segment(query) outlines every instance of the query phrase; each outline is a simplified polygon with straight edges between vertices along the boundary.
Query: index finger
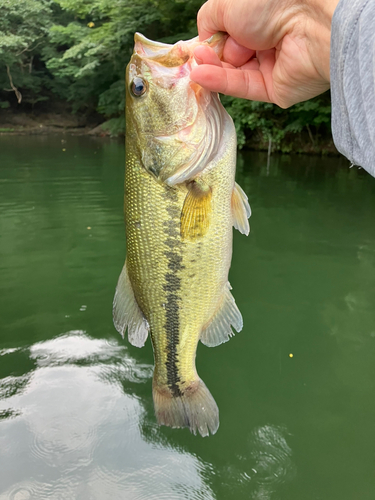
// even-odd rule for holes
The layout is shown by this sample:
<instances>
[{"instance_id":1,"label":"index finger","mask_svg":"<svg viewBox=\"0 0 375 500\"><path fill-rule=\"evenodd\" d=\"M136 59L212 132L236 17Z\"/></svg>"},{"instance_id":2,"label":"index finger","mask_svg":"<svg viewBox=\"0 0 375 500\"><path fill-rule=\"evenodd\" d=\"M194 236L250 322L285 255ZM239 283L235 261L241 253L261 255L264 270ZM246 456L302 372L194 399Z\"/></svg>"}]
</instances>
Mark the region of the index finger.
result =
<instances>
[{"instance_id":1,"label":"index finger","mask_svg":"<svg viewBox=\"0 0 375 500\"><path fill-rule=\"evenodd\" d=\"M217 92L236 97L253 100L267 102L272 102L269 96L264 78L262 73L253 62L255 69L240 70L242 69L234 69L203 64L194 68L190 75L192 80L212 92Z\"/></svg>"},{"instance_id":2,"label":"index finger","mask_svg":"<svg viewBox=\"0 0 375 500\"><path fill-rule=\"evenodd\" d=\"M226 32L226 29L224 25L224 10L225 0L217 0L212 3L212 0L208 0L200 9L198 12L197 19L199 38L202 41L206 40L219 31L223 31Z\"/></svg>"}]
</instances>

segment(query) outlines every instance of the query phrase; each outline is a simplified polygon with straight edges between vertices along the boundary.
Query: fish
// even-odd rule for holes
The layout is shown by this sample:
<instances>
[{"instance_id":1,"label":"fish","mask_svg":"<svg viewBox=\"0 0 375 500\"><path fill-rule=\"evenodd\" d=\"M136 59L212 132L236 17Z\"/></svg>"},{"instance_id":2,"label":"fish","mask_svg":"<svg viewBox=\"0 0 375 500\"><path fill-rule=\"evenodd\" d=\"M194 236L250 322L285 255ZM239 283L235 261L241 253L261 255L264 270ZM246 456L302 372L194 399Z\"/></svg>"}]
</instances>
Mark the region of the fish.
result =
<instances>
[{"instance_id":1,"label":"fish","mask_svg":"<svg viewBox=\"0 0 375 500\"><path fill-rule=\"evenodd\" d=\"M192 433L204 436L215 434L219 426L219 410L212 395L197 373L195 359L199 340L207 346L216 346L228 340L243 327L242 316L231 293L228 277L232 254L233 226L248 236L251 211L247 196L235 180L237 140L234 123L217 96L190 80L190 73L196 62L193 55L194 49L199 43L206 43L221 57L226 35L218 33L205 42L199 42L198 38L173 44L155 42L136 32L134 50L126 70L126 156L124 202L127 254L118 282L113 303L114 325L123 338L127 330L129 343L142 348L150 332L155 362L152 386L155 413L158 424L178 428L188 427Z\"/></svg>"}]
</instances>

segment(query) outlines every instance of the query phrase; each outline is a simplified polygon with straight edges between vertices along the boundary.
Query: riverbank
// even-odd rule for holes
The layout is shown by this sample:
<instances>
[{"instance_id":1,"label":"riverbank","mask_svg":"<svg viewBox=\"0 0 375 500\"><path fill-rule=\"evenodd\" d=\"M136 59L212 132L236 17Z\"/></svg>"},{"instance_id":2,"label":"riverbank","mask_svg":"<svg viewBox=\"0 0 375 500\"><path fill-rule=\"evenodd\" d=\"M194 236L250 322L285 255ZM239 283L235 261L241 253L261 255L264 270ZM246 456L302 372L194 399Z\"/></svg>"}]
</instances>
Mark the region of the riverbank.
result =
<instances>
[{"instance_id":1,"label":"riverbank","mask_svg":"<svg viewBox=\"0 0 375 500\"><path fill-rule=\"evenodd\" d=\"M73 114L60 110L48 112L37 112L33 113L15 112L8 110L0 110L0 135L46 135L61 134L106 137L112 136L110 131L103 126L103 118L98 114L89 117L85 115ZM244 146L243 150L266 151L273 153L293 153L328 156L339 156L331 136L314 138L306 130L298 134L291 134L283 139L282 143L266 140L260 133L254 132L248 137Z\"/></svg>"},{"instance_id":2,"label":"riverbank","mask_svg":"<svg viewBox=\"0 0 375 500\"><path fill-rule=\"evenodd\" d=\"M260 133L254 132L251 136L247 138L246 142L242 149L252 151L262 151L272 153L292 154L292 153L313 155L322 156L341 156L334 144L331 135L327 138L323 137L314 138L306 131L297 134L286 135L281 142L275 142L271 140L265 140Z\"/></svg>"},{"instance_id":3,"label":"riverbank","mask_svg":"<svg viewBox=\"0 0 375 500\"><path fill-rule=\"evenodd\" d=\"M101 128L100 117L96 116L90 117L83 115L77 115L60 111L37 113L24 113L22 112L14 113L7 110L0 110L0 135L42 135L66 133L72 135L85 135L108 136L109 132Z\"/></svg>"}]
</instances>

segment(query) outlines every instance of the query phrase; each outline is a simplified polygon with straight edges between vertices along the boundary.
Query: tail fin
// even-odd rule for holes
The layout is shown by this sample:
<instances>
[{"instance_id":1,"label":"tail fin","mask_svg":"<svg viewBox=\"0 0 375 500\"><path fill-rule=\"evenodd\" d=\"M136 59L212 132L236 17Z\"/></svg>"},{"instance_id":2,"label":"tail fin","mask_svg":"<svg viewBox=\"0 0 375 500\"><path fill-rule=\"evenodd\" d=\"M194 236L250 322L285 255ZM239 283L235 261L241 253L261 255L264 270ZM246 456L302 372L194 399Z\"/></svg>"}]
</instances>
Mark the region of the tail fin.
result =
<instances>
[{"instance_id":1,"label":"tail fin","mask_svg":"<svg viewBox=\"0 0 375 500\"><path fill-rule=\"evenodd\" d=\"M198 379L196 383L191 386L180 395L174 396L167 387L159 387L154 381L153 388L153 397L156 417L159 425L165 425L174 428L179 428L188 427L192 433L196 434L197 430L203 437L210 435L208 433L215 434L219 426L219 411L215 401L211 394L202 380Z\"/></svg>"}]
</instances>

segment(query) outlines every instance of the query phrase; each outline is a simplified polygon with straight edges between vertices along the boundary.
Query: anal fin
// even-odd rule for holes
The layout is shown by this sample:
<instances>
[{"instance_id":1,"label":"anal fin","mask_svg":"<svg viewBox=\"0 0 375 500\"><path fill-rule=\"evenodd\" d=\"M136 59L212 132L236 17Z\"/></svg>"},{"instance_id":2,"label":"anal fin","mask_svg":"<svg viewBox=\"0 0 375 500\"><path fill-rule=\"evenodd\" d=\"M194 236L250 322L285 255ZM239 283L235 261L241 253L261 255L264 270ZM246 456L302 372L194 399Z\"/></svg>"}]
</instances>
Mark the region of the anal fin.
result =
<instances>
[{"instance_id":1,"label":"anal fin","mask_svg":"<svg viewBox=\"0 0 375 500\"><path fill-rule=\"evenodd\" d=\"M233 222L233 226L243 234L248 235L250 230L248 219L251 215L251 210L246 193L242 189L236 182L232 194L232 204Z\"/></svg>"},{"instance_id":2,"label":"anal fin","mask_svg":"<svg viewBox=\"0 0 375 500\"><path fill-rule=\"evenodd\" d=\"M200 339L202 343L209 347L214 347L228 341L234 334L231 325L238 332L242 331L243 323L242 316L230 291L231 289L229 282L227 282L223 296L222 303L211 321L201 333Z\"/></svg>"},{"instance_id":3,"label":"anal fin","mask_svg":"<svg viewBox=\"0 0 375 500\"><path fill-rule=\"evenodd\" d=\"M211 213L212 208L211 206L212 192L210 187L200 180L194 180L188 184L188 191L183 206L181 216L181 230L180 230L182 239L194 240L203 236L206 234L210 223Z\"/></svg>"},{"instance_id":4,"label":"anal fin","mask_svg":"<svg viewBox=\"0 0 375 500\"><path fill-rule=\"evenodd\" d=\"M136 301L128 273L126 262L120 275L116 289L113 305L113 319L115 327L120 334L124 337L126 329L128 330L128 339L131 344L137 347L143 347L147 338L149 327L147 320L144 317Z\"/></svg>"}]
</instances>

